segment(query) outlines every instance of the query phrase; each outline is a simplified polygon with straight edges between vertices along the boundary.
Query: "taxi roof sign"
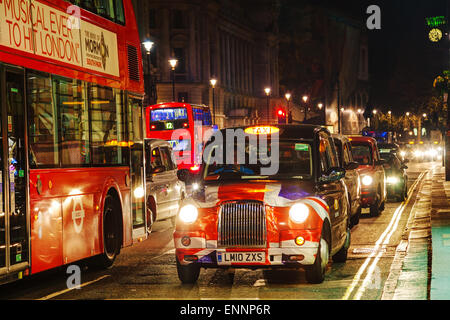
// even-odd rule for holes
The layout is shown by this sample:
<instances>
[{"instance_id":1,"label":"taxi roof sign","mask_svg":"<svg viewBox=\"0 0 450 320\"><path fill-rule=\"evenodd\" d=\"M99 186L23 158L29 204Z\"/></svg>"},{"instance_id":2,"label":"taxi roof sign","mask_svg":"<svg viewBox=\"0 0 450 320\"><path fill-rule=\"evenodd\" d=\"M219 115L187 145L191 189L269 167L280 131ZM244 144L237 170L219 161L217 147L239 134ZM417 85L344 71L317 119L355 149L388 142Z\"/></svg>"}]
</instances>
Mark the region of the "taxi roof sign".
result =
<instances>
[{"instance_id":1,"label":"taxi roof sign","mask_svg":"<svg viewBox=\"0 0 450 320\"><path fill-rule=\"evenodd\" d=\"M253 127L249 127L244 130L245 133L249 134L262 135L260 134L267 135L272 134L278 132L279 132L280 129L278 127L270 126L251 126Z\"/></svg>"}]
</instances>

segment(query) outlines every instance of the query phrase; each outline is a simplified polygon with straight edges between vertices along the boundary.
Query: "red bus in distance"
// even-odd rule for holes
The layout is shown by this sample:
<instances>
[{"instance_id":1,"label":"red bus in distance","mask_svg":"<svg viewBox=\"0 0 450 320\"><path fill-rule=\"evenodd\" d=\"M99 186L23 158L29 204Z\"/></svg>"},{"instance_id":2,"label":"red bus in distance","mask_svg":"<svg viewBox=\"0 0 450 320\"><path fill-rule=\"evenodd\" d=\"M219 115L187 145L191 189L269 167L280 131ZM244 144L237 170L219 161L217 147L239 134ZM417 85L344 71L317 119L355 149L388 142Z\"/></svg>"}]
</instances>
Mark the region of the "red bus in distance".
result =
<instances>
[{"instance_id":1,"label":"red bus in distance","mask_svg":"<svg viewBox=\"0 0 450 320\"><path fill-rule=\"evenodd\" d=\"M213 129L210 108L204 105L197 105L186 103L172 102L170 103L161 103L156 105L148 106L145 111L147 138L157 138L169 141L172 145L180 174L187 176L198 173L200 167L203 147Z\"/></svg>"},{"instance_id":2,"label":"red bus in distance","mask_svg":"<svg viewBox=\"0 0 450 320\"><path fill-rule=\"evenodd\" d=\"M38 0L32 1L10 0L0 2L0 82L2 141L7 142L0 145L0 220L0 283L9 281L88 258L103 266L110 266L122 248L146 236L143 165L144 154L143 101L144 93L140 41L131 0L88 1Z\"/></svg>"}]
</instances>

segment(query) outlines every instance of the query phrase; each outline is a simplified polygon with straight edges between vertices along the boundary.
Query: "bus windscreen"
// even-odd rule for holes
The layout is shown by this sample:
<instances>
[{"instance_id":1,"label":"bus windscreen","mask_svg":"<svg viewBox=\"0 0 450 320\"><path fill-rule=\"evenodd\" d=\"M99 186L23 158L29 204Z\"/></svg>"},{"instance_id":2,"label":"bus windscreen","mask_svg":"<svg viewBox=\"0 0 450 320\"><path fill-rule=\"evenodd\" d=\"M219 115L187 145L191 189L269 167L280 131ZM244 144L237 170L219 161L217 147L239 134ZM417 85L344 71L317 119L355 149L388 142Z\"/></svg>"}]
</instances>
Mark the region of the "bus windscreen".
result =
<instances>
[{"instance_id":1,"label":"bus windscreen","mask_svg":"<svg viewBox=\"0 0 450 320\"><path fill-rule=\"evenodd\" d=\"M183 120L187 120L188 118L187 112L186 108L163 108L165 109L161 109L151 110L151 120L152 122L157 121L168 121Z\"/></svg>"},{"instance_id":2,"label":"bus windscreen","mask_svg":"<svg viewBox=\"0 0 450 320\"><path fill-rule=\"evenodd\" d=\"M150 130L169 130L182 129L189 128L188 113L186 108L164 108L160 109L151 110L150 115Z\"/></svg>"}]
</instances>

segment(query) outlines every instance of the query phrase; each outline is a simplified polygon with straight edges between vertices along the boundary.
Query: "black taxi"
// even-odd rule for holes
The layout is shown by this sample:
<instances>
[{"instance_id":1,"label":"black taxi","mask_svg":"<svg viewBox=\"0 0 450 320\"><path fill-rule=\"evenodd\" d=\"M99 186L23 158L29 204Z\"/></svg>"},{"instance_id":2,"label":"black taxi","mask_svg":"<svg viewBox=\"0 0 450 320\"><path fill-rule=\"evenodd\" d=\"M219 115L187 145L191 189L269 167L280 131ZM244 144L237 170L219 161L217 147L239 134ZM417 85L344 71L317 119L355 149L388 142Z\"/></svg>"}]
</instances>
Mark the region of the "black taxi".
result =
<instances>
[{"instance_id":1,"label":"black taxi","mask_svg":"<svg viewBox=\"0 0 450 320\"><path fill-rule=\"evenodd\" d=\"M350 240L349 202L344 181L345 169L340 167L332 137L327 129L312 125L259 125L246 127L230 128L216 131L205 145L202 163L198 179L199 187L195 193L183 200L177 216L174 238L178 276L183 283L195 283L202 268L305 268L307 282L320 284L325 278L326 267L331 257L334 262L346 262Z\"/></svg>"}]
</instances>

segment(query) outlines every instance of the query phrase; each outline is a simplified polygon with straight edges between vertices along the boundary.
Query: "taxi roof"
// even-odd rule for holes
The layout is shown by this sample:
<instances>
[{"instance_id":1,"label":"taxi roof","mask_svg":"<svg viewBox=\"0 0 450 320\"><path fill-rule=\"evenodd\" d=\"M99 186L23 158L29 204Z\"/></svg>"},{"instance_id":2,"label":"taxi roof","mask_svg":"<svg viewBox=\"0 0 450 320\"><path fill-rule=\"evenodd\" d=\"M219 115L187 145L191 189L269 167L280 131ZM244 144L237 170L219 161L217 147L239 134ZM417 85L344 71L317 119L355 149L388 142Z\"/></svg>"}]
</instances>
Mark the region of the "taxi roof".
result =
<instances>
[{"instance_id":1,"label":"taxi roof","mask_svg":"<svg viewBox=\"0 0 450 320\"><path fill-rule=\"evenodd\" d=\"M325 128L318 125L304 124L270 124L268 125L262 124L258 125L252 125L232 127L221 129L220 131L224 132L228 129L241 129L245 130L246 128L255 127L261 127L270 126L279 128L280 139L295 139L314 140L315 135L319 132L323 131L329 134L331 133Z\"/></svg>"},{"instance_id":2,"label":"taxi roof","mask_svg":"<svg viewBox=\"0 0 450 320\"><path fill-rule=\"evenodd\" d=\"M377 140L371 137L363 136L350 136L349 139L352 143L353 141L358 142L367 142L373 144L377 144Z\"/></svg>"}]
</instances>

